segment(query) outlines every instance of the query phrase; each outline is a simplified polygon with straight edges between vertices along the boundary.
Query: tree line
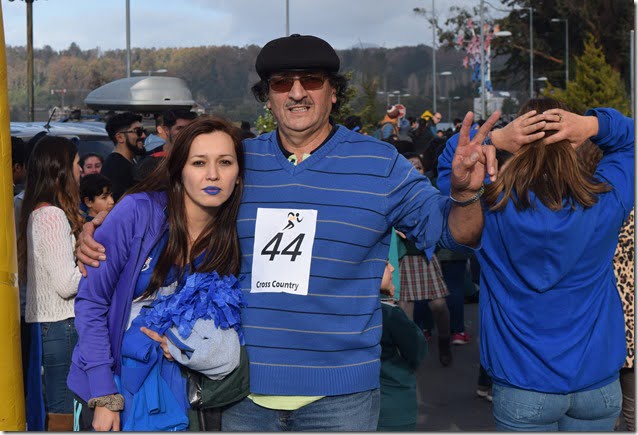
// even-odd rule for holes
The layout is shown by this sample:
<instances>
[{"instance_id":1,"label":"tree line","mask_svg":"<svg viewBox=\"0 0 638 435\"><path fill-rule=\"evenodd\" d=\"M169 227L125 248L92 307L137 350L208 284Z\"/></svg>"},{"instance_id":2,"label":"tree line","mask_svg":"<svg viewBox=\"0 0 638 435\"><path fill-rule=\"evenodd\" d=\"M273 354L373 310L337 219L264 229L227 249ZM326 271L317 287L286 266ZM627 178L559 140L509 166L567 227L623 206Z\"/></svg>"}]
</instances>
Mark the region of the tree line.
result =
<instances>
[{"instance_id":1,"label":"tree line","mask_svg":"<svg viewBox=\"0 0 638 435\"><path fill-rule=\"evenodd\" d=\"M573 0L551 1L540 0L533 2L535 73L549 78L548 88L558 95L558 90L564 90L564 33L558 23L551 23L552 16L570 16L570 77L576 81L577 58L585 56L585 46L587 42L598 50L596 64L603 64L616 74L620 83L613 88L625 98L628 94L629 75L628 32L633 23L634 9L630 0L593 0L584 4ZM244 47L228 46L208 46L181 48L133 48L131 54L131 69L150 71L165 68L168 75L182 78L187 82L195 100L209 113L222 114L233 120L247 120L253 123L264 111L263 105L253 98L249 88L258 80L253 64L261 47L249 45ZM354 48L338 51L342 64L341 71L349 74L353 89L341 115L358 114L368 126L380 119L387 103L398 103L397 91L410 116L418 116L426 109L432 110L432 48L426 44L393 48ZM34 73L36 118L46 118L51 107L61 104L62 96L55 91L65 88L64 105L87 110L83 100L89 92L109 82L126 76L126 50L83 49L73 42L68 49L57 51L48 46L34 50ZM508 113L514 113L518 105L528 97L529 53L526 42L529 34L525 13L529 0L502 0L502 4L512 10L508 16L494 22L513 32L511 41L494 41L494 56L491 69L494 89L511 91L513 98L507 102ZM437 77L437 105L437 109L447 118L448 104L446 98L451 97L450 117L460 117L473 106L472 99L477 96L477 84L472 82L472 72L462 66L465 53L452 43L469 19L477 16L478 10L470 12L458 9L446 23L438 23L441 46L437 52L437 72L452 71L452 75ZM27 120L26 48L21 46L6 46L7 71L11 117L12 121ZM604 70L598 80L608 85L609 73ZM580 87L579 95L587 96L587 90ZM611 19L614 25L602 28Z\"/></svg>"}]
</instances>

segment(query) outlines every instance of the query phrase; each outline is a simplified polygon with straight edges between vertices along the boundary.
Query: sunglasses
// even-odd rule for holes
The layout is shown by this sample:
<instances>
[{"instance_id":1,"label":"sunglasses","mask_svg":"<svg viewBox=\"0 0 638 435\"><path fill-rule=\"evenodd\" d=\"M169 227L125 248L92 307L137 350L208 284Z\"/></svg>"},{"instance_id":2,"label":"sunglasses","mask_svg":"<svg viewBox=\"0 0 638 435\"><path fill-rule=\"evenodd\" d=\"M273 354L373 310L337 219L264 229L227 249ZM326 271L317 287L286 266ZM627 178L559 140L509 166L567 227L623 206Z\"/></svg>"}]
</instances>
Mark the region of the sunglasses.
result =
<instances>
[{"instance_id":1,"label":"sunglasses","mask_svg":"<svg viewBox=\"0 0 638 435\"><path fill-rule=\"evenodd\" d=\"M132 130L128 130L118 132L120 133L133 133L137 134L138 137L140 137L147 134L147 130L141 127L137 127Z\"/></svg>"},{"instance_id":2,"label":"sunglasses","mask_svg":"<svg viewBox=\"0 0 638 435\"><path fill-rule=\"evenodd\" d=\"M312 75L290 76L274 77L269 79L269 85L272 90L276 92L289 92L292 88L296 80L298 80L305 90L317 90L322 88L325 78L323 75L317 74Z\"/></svg>"}]
</instances>

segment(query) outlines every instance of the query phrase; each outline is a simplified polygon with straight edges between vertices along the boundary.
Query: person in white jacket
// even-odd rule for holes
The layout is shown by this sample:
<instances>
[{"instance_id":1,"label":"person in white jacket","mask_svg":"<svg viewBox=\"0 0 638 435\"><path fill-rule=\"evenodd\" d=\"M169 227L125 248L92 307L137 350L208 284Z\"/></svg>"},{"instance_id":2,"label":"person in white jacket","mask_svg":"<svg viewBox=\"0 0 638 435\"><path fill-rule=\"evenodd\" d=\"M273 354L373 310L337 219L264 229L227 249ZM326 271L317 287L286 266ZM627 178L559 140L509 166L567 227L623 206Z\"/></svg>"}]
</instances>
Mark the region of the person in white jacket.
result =
<instances>
[{"instance_id":1,"label":"person in white jacket","mask_svg":"<svg viewBox=\"0 0 638 435\"><path fill-rule=\"evenodd\" d=\"M27 298L25 317L26 323L39 323L42 341L42 364L44 368L43 377L48 430L67 431L73 430L73 395L66 385L73 349L77 341L77 334L74 324L74 301L81 275L76 264L74 254L75 240L83 221L79 213L79 188L80 170L77 146L67 138L46 136L37 142L30 158L21 215L18 240L19 271L20 281L27 284Z\"/></svg>"}]
</instances>

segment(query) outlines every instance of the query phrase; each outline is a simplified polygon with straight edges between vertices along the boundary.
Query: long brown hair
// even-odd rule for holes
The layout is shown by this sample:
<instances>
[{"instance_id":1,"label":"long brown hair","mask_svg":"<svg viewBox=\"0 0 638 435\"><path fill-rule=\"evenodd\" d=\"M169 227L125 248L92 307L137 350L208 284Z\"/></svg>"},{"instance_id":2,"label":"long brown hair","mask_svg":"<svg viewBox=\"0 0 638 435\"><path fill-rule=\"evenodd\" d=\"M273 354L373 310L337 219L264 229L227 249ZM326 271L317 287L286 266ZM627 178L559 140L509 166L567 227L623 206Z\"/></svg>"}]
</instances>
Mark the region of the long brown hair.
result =
<instances>
[{"instance_id":1,"label":"long brown hair","mask_svg":"<svg viewBox=\"0 0 638 435\"><path fill-rule=\"evenodd\" d=\"M611 186L593 178L593 172L587 169L583 159L579 159L575 150L568 141L564 140L550 145L544 145L537 141L524 146L509 160L505 164L500 171L497 181L486 186L485 202L493 212L503 210L511 198L518 211L535 207L530 198L530 191L548 208L557 211L563 209L564 200L574 210L578 204L586 208L594 205L598 200L598 195L611 190ZM519 116L531 110L535 110L539 113L556 108L571 111L564 103L550 98L529 100L519 111ZM546 131L546 137L557 132L555 131Z\"/></svg>"},{"instance_id":2,"label":"long brown hair","mask_svg":"<svg viewBox=\"0 0 638 435\"><path fill-rule=\"evenodd\" d=\"M190 272L206 272L217 271L220 276L239 273L241 258L236 226L236 222L243 189L244 162L241 138L239 129L223 118L212 116L201 116L180 131L169 154L146 179L131 189L127 193L155 191L165 191L167 195L167 209L169 228L168 242L159 257L148 286L142 298L148 297L161 286L172 266L181 259L189 259L185 263L190 265ZM214 132L222 132L228 134L233 141L239 168L238 181L230 198L217 209L213 220L201 233L194 242L189 256L187 221L184 197L185 193L182 178L182 171L187 162L192 142L197 136ZM199 267L193 268L195 258L205 251L205 256ZM184 264L180 264L179 280L185 272Z\"/></svg>"},{"instance_id":3,"label":"long brown hair","mask_svg":"<svg viewBox=\"0 0 638 435\"><path fill-rule=\"evenodd\" d=\"M24 284L27 278L27 245L26 236L29 217L39 203L49 203L63 210L70 224L72 233L77 237L84 221L79 212L80 197L78 184L73 175L73 163L78 151L76 145L69 139L47 135L40 139L33 148L27 167L27 175L21 212L18 239L19 279Z\"/></svg>"}]
</instances>

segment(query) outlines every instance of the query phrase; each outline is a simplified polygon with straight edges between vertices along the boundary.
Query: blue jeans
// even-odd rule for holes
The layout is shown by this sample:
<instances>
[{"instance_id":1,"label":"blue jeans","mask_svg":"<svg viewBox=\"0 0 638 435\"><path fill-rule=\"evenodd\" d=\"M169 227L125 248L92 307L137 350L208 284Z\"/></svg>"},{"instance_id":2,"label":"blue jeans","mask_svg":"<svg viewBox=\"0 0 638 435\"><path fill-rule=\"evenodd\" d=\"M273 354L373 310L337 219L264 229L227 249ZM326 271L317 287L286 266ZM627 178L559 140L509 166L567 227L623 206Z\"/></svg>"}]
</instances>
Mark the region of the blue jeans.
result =
<instances>
[{"instance_id":1,"label":"blue jeans","mask_svg":"<svg viewBox=\"0 0 638 435\"><path fill-rule=\"evenodd\" d=\"M70 318L62 321L41 323L41 329L44 375L44 390L46 413L73 414L73 394L68 388L66 383L71 363L72 353L78 339L77 332L74 325L74 319Z\"/></svg>"},{"instance_id":2,"label":"blue jeans","mask_svg":"<svg viewBox=\"0 0 638 435\"><path fill-rule=\"evenodd\" d=\"M598 389L568 394L556 394L542 393L514 388L497 384L493 384L493 412L497 431L613 431L615 422L620 412L622 396L619 380L615 380L611 383Z\"/></svg>"},{"instance_id":3,"label":"blue jeans","mask_svg":"<svg viewBox=\"0 0 638 435\"><path fill-rule=\"evenodd\" d=\"M443 277L449 292L449 294L446 299L450 315L450 333L452 334L465 332L464 317L464 293L466 269L467 265L467 260L453 260L451 261L442 261L441 266Z\"/></svg>"},{"instance_id":4,"label":"blue jeans","mask_svg":"<svg viewBox=\"0 0 638 435\"><path fill-rule=\"evenodd\" d=\"M348 431L364 431L369 432L376 431L380 407L380 389L376 389L363 392L336 396L327 396L303 407L293 411L273 410L259 406L247 397L226 409L222 412L222 431L262 432L267 431L331 431L335 432Z\"/></svg>"}]
</instances>

